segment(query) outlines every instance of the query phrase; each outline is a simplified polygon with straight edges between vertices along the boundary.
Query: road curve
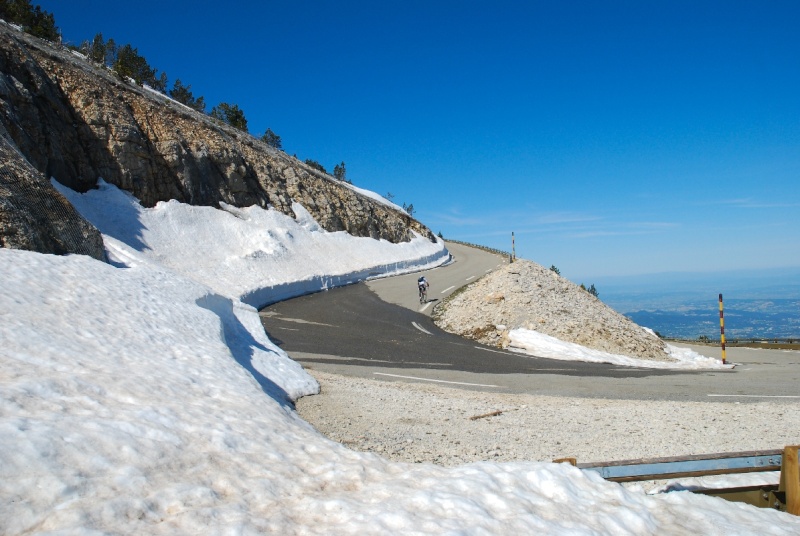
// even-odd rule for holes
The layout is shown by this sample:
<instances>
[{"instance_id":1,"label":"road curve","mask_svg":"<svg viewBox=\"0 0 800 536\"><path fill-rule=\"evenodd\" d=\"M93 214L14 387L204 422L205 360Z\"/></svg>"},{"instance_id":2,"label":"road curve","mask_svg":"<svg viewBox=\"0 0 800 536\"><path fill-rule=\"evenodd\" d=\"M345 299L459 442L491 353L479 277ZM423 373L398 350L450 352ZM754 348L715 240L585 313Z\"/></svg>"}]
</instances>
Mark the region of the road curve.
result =
<instances>
[{"instance_id":1,"label":"road curve","mask_svg":"<svg viewBox=\"0 0 800 536\"><path fill-rule=\"evenodd\" d=\"M429 319L430 312L435 302L506 261L502 257L464 246L448 244L455 261L448 266L424 272L431 283L428 306L419 305L416 291L417 274L387 278L313 294L271 305L260 312L263 324L270 338L306 367L339 374L392 381L414 381L444 383L458 388L499 392L606 398L754 402L772 397L784 397L787 402L800 398L796 387L800 371L800 352L770 353L733 349L729 350L729 359L742 364L733 371L670 371L538 358L487 347L442 331Z\"/></svg>"},{"instance_id":2,"label":"road curve","mask_svg":"<svg viewBox=\"0 0 800 536\"><path fill-rule=\"evenodd\" d=\"M454 260L445 266L416 273L368 281L366 285L385 302L401 306L429 316L435 305L456 290L490 272L508 262L504 257L475 248L453 243L446 244ZM418 300L417 286L416 281L421 274L429 280L428 304L421 305Z\"/></svg>"}]
</instances>

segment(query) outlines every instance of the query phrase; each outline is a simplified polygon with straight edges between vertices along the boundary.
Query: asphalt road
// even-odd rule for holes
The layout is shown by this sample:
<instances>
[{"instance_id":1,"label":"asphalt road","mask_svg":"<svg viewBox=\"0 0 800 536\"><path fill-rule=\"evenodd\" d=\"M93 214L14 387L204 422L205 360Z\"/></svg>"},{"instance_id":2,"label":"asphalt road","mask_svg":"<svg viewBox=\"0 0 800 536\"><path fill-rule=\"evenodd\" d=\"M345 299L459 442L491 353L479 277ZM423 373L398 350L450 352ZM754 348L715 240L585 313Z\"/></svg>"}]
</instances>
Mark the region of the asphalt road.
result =
<instances>
[{"instance_id":1,"label":"asphalt road","mask_svg":"<svg viewBox=\"0 0 800 536\"><path fill-rule=\"evenodd\" d=\"M779 397L784 400L800 402L800 353L735 349L728 349L728 360L741 364L731 371L670 371L538 358L490 348L441 331L430 321L430 312L437 301L506 261L498 256L455 244L447 244L455 259L452 264L424 273L431 284L428 304L419 305L416 289L417 274L387 278L313 294L271 305L261 311L262 322L270 338L306 367L334 373L374 379L433 382L460 388L498 392L634 399L692 400L750 402Z\"/></svg>"}]
</instances>

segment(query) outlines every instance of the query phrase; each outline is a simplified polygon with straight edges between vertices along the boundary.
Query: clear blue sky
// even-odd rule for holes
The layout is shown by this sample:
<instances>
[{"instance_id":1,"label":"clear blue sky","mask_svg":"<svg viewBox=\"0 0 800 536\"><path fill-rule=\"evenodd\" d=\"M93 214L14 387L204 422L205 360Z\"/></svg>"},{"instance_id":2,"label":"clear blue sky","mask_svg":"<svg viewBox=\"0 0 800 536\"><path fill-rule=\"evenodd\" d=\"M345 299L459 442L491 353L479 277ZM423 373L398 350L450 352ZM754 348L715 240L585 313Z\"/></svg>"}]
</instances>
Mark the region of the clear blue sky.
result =
<instances>
[{"instance_id":1,"label":"clear blue sky","mask_svg":"<svg viewBox=\"0 0 800 536\"><path fill-rule=\"evenodd\" d=\"M172 83L178 77L210 106L223 102L240 105L255 136L270 128L281 136L286 153L317 160L329 170L343 160L353 183L382 194L392 192L397 203L413 203L419 220L446 236L509 250L514 230L518 256L561 268L562 274L578 282L606 275L800 266L800 1L496 1L183 1L33 0L54 15L66 41L78 44L99 32L121 44L130 43Z\"/></svg>"}]
</instances>

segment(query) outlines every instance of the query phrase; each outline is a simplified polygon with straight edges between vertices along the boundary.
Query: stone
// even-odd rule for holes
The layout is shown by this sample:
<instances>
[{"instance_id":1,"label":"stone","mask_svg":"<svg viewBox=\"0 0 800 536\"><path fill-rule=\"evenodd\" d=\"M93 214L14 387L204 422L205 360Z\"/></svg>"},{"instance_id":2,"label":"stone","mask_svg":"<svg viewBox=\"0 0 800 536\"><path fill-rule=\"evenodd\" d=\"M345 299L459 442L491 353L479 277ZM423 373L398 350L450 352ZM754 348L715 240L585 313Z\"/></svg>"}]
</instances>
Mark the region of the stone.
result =
<instances>
[{"instance_id":1,"label":"stone","mask_svg":"<svg viewBox=\"0 0 800 536\"><path fill-rule=\"evenodd\" d=\"M548 269L531 261L520 260L496 270L474 282L463 291L450 296L434 309L433 318L436 324L443 329L486 344L504 347L508 345L508 329L525 328L563 340L605 352L653 361L672 361L667 352L665 343L650 331L639 326L609 307L580 287ZM487 326L496 326L490 331Z\"/></svg>"}]
</instances>

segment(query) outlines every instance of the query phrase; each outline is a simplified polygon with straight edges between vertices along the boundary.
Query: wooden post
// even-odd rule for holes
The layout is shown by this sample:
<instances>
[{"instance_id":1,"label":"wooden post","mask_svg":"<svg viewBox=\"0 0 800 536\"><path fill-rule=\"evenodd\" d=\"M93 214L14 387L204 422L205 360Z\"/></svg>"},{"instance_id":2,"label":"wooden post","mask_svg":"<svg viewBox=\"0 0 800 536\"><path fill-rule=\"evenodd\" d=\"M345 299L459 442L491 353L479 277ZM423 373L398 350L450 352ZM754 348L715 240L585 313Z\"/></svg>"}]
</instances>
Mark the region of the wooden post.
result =
<instances>
[{"instance_id":1,"label":"wooden post","mask_svg":"<svg viewBox=\"0 0 800 536\"><path fill-rule=\"evenodd\" d=\"M719 295L719 311L720 323L721 343L721 347L722 363L726 365L726 354L725 341L724 322L723 301L723 297L721 293Z\"/></svg>"},{"instance_id":2,"label":"wooden post","mask_svg":"<svg viewBox=\"0 0 800 536\"><path fill-rule=\"evenodd\" d=\"M800 446L788 446L784 448L780 478L779 491L785 491L786 505L786 512L795 515L800 515L800 466L798 463L798 450L800 450Z\"/></svg>"},{"instance_id":3,"label":"wooden post","mask_svg":"<svg viewBox=\"0 0 800 536\"><path fill-rule=\"evenodd\" d=\"M553 463L567 463L575 467L577 466L577 458L571 457L567 457L565 458L561 458L555 459L554 458Z\"/></svg>"}]
</instances>

